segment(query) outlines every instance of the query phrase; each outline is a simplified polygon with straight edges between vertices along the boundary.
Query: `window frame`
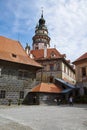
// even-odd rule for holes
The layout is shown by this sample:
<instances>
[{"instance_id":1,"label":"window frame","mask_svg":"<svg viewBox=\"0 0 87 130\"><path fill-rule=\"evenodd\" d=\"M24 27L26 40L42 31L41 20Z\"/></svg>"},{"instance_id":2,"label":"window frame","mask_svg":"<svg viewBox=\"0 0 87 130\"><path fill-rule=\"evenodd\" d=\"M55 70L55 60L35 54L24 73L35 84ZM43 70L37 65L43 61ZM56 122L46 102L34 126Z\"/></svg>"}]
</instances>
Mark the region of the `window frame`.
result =
<instances>
[{"instance_id":1,"label":"window frame","mask_svg":"<svg viewBox=\"0 0 87 130\"><path fill-rule=\"evenodd\" d=\"M50 64L50 71L54 71L54 64Z\"/></svg>"},{"instance_id":2,"label":"window frame","mask_svg":"<svg viewBox=\"0 0 87 130\"><path fill-rule=\"evenodd\" d=\"M23 79L28 78L28 71L26 70L19 70L18 73L18 79Z\"/></svg>"},{"instance_id":3,"label":"window frame","mask_svg":"<svg viewBox=\"0 0 87 130\"><path fill-rule=\"evenodd\" d=\"M82 67L81 69L82 77L86 77L86 67Z\"/></svg>"},{"instance_id":4,"label":"window frame","mask_svg":"<svg viewBox=\"0 0 87 130\"><path fill-rule=\"evenodd\" d=\"M20 91L19 96L20 99L24 99L24 91Z\"/></svg>"},{"instance_id":5,"label":"window frame","mask_svg":"<svg viewBox=\"0 0 87 130\"><path fill-rule=\"evenodd\" d=\"M6 91L4 90L0 90L0 99L5 99L6 97Z\"/></svg>"}]
</instances>

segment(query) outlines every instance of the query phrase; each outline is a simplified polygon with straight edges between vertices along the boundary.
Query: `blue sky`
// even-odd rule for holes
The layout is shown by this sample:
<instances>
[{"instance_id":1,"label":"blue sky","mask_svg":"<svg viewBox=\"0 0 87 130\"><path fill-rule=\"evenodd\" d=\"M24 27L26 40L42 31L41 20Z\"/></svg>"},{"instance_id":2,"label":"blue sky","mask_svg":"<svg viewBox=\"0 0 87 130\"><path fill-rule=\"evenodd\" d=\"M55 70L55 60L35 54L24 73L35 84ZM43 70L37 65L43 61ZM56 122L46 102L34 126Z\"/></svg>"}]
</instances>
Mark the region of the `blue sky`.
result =
<instances>
[{"instance_id":1,"label":"blue sky","mask_svg":"<svg viewBox=\"0 0 87 130\"><path fill-rule=\"evenodd\" d=\"M44 13L44 19L46 20L46 24L49 32L49 36L51 37L51 47L54 47L56 44L56 48L63 54L66 54L67 58L67 59L71 59L71 62L75 60L80 56L86 52L87 52L87 0L0 0L0 35L3 36L16 40L19 40L24 48L28 42L32 49L32 38L34 35L35 27L41 15L41 7L43 7Z\"/></svg>"}]
</instances>

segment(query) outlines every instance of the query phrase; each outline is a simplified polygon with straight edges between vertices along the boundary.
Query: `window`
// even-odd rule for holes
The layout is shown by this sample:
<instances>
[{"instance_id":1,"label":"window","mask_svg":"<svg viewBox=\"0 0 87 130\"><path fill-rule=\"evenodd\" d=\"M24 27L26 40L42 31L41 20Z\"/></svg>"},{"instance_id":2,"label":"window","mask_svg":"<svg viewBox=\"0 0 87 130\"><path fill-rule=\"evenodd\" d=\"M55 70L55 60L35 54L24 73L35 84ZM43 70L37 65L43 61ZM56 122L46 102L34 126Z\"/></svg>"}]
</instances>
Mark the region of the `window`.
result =
<instances>
[{"instance_id":1,"label":"window","mask_svg":"<svg viewBox=\"0 0 87 130\"><path fill-rule=\"evenodd\" d=\"M53 71L54 69L54 65L52 64L50 64L50 70Z\"/></svg>"},{"instance_id":2,"label":"window","mask_svg":"<svg viewBox=\"0 0 87 130\"><path fill-rule=\"evenodd\" d=\"M35 50L38 50L38 47L35 47Z\"/></svg>"},{"instance_id":3,"label":"window","mask_svg":"<svg viewBox=\"0 0 87 130\"><path fill-rule=\"evenodd\" d=\"M16 58L17 56L17 55L12 53L12 57Z\"/></svg>"},{"instance_id":4,"label":"window","mask_svg":"<svg viewBox=\"0 0 87 130\"><path fill-rule=\"evenodd\" d=\"M47 34L47 31L44 31L44 34Z\"/></svg>"},{"instance_id":5,"label":"window","mask_svg":"<svg viewBox=\"0 0 87 130\"><path fill-rule=\"evenodd\" d=\"M43 66L43 70L47 70L46 67L48 66L44 65Z\"/></svg>"},{"instance_id":6,"label":"window","mask_svg":"<svg viewBox=\"0 0 87 130\"><path fill-rule=\"evenodd\" d=\"M84 87L84 94L87 95L87 87Z\"/></svg>"},{"instance_id":7,"label":"window","mask_svg":"<svg viewBox=\"0 0 87 130\"><path fill-rule=\"evenodd\" d=\"M5 98L6 92L5 90L1 90L0 93L0 97L1 99Z\"/></svg>"},{"instance_id":8,"label":"window","mask_svg":"<svg viewBox=\"0 0 87 130\"><path fill-rule=\"evenodd\" d=\"M23 76L26 77L28 77L28 73L29 72L25 71Z\"/></svg>"},{"instance_id":9,"label":"window","mask_svg":"<svg viewBox=\"0 0 87 130\"><path fill-rule=\"evenodd\" d=\"M82 67L82 77L86 76L86 67Z\"/></svg>"},{"instance_id":10,"label":"window","mask_svg":"<svg viewBox=\"0 0 87 130\"><path fill-rule=\"evenodd\" d=\"M51 58L55 57L56 56L54 52L51 53Z\"/></svg>"},{"instance_id":11,"label":"window","mask_svg":"<svg viewBox=\"0 0 87 130\"><path fill-rule=\"evenodd\" d=\"M67 73L69 76L69 68L67 68Z\"/></svg>"},{"instance_id":12,"label":"window","mask_svg":"<svg viewBox=\"0 0 87 130\"><path fill-rule=\"evenodd\" d=\"M21 79L28 78L28 72L25 70L19 70L18 76L20 80Z\"/></svg>"},{"instance_id":13,"label":"window","mask_svg":"<svg viewBox=\"0 0 87 130\"><path fill-rule=\"evenodd\" d=\"M60 70L60 63L57 63L56 67L57 65L57 70Z\"/></svg>"},{"instance_id":14,"label":"window","mask_svg":"<svg viewBox=\"0 0 87 130\"><path fill-rule=\"evenodd\" d=\"M24 91L20 91L20 99L23 99L24 97Z\"/></svg>"},{"instance_id":15,"label":"window","mask_svg":"<svg viewBox=\"0 0 87 130\"><path fill-rule=\"evenodd\" d=\"M53 81L53 76L50 76L49 78L49 82L52 83Z\"/></svg>"},{"instance_id":16,"label":"window","mask_svg":"<svg viewBox=\"0 0 87 130\"><path fill-rule=\"evenodd\" d=\"M64 71L66 74L66 66L64 64Z\"/></svg>"},{"instance_id":17,"label":"window","mask_svg":"<svg viewBox=\"0 0 87 130\"><path fill-rule=\"evenodd\" d=\"M22 71L19 71L19 77L22 77L23 73Z\"/></svg>"}]
</instances>

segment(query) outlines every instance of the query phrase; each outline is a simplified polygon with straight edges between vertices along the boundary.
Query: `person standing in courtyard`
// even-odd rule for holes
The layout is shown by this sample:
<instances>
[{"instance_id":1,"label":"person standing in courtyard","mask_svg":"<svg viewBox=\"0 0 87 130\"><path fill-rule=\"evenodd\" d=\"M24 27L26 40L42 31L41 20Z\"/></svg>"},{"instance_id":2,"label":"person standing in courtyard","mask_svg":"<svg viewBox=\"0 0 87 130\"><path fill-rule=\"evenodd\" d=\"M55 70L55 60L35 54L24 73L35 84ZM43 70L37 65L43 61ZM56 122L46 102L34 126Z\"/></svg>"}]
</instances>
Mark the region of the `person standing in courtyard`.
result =
<instances>
[{"instance_id":1,"label":"person standing in courtyard","mask_svg":"<svg viewBox=\"0 0 87 130\"><path fill-rule=\"evenodd\" d=\"M73 106L73 97L71 95L69 98L69 105L72 106Z\"/></svg>"}]
</instances>

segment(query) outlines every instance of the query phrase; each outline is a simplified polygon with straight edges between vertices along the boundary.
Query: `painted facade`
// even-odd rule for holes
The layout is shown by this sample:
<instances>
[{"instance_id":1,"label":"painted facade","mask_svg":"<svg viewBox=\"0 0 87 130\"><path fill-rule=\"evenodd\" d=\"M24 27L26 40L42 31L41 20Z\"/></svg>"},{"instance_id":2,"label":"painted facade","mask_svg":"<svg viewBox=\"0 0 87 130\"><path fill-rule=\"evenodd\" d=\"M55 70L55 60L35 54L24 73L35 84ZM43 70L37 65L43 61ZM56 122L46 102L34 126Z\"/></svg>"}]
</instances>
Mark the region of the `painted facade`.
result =
<instances>
[{"instance_id":1,"label":"painted facade","mask_svg":"<svg viewBox=\"0 0 87 130\"><path fill-rule=\"evenodd\" d=\"M40 72L40 69L37 73L37 80L39 80L41 78L42 81L47 82L53 82L53 79L58 78L62 79L72 84L75 84L76 83L75 78L75 73L72 68L72 71L71 69L68 65L64 63L62 59L57 59L53 60L55 59L49 59L51 60L48 60L44 61L46 60L40 61L38 62L41 63L43 67L43 68Z\"/></svg>"}]
</instances>

